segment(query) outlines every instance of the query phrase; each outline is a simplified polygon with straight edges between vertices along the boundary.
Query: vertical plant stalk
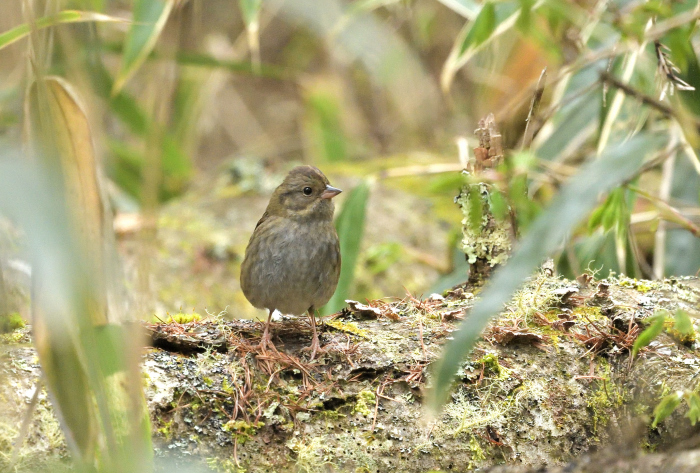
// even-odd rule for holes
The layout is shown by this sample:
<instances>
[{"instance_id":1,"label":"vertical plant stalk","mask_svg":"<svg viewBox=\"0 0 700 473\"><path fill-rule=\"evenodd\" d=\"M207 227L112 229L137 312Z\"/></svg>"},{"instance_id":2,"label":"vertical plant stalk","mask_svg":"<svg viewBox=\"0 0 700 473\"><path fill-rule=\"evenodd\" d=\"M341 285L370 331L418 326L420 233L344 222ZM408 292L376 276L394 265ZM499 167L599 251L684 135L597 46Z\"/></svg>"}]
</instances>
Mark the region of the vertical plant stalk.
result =
<instances>
[{"instance_id":1,"label":"vertical plant stalk","mask_svg":"<svg viewBox=\"0 0 700 473\"><path fill-rule=\"evenodd\" d=\"M653 275L653 279L663 279L665 270L667 223L665 219L660 218L658 224L654 240ZM674 150L671 156L665 160L662 166L662 173L658 196L660 200L668 202L671 194L674 166L675 168L676 153ZM669 148L670 152L676 145L678 130L674 127L672 130L672 138L669 142Z\"/></svg>"},{"instance_id":2,"label":"vertical plant stalk","mask_svg":"<svg viewBox=\"0 0 700 473\"><path fill-rule=\"evenodd\" d=\"M537 114L544 90L546 79L547 66L542 71L537 83L536 88L531 101L530 107L526 121L526 127L524 132L521 150L529 149L532 143L535 131L532 122Z\"/></svg>"},{"instance_id":3,"label":"vertical plant stalk","mask_svg":"<svg viewBox=\"0 0 700 473\"><path fill-rule=\"evenodd\" d=\"M248 43L251 55L251 58L254 74L261 74L261 59L259 35L259 22L256 21L246 26L246 28Z\"/></svg>"},{"instance_id":4,"label":"vertical plant stalk","mask_svg":"<svg viewBox=\"0 0 700 473\"><path fill-rule=\"evenodd\" d=\"M597 146L596 157L600 157L608 143L612 130L613 126L621 112L625 97L625 93L618 89L615 93L601 130ZM645 41L640 44L638 48L630 52L626 55L621 78L624 83L629 82L634 73L639 55L643 52L647 42ZM627 238L616 231L615 239L616 253L620 272L624 272L627 265ZM645 32L649 30L653 23L650 19L645 28Z\"/></svg>"},{"instance_id":5,"label":"vertical plant stalk","mask_svg":"<svg viewBox=\"0 0 700 473\"><path fill-rule=\"evenodd\" d=\"M141 312L147 312L151 307L145 307L149 304L151 291L150 283L151 267L151 258L157 252L156 238L159 210L159 190L162 184L163 176L163 142L169 109L168 105L172 97L173 87L172 80L167 72L171 64L153 64L153 74L156 79L149 83L152 114L152 124L146 139L146 147L144 169L141 194L142 198L143 225L139 236L141 244L139 250L142 255L139 262L138 271L139 303Z\"/></svg>"},{"instance_id":6,"label":"vertical plant stalk","mask_svg":"<svg viewBox=\"0 0 700 473\"><path fill-rule=\"evenodd\" d=\"M474 159L465 171L476 178L477 182L464 184L456 201L461 208L464 216L462 221L463 229L462 247L470 267L468 284L473 285L481 285L489 276L493 268L506 262L510 254L515 230L513 225L495 216L492 207L492 194L494 190L489 183L478 182L478 176L486 170L496 168L503 161L503 151L502 138L497 129L493 113L479 121L479 127L475 132L479 140L479 146L474 149Z\"/></svg>"}]
</instances>

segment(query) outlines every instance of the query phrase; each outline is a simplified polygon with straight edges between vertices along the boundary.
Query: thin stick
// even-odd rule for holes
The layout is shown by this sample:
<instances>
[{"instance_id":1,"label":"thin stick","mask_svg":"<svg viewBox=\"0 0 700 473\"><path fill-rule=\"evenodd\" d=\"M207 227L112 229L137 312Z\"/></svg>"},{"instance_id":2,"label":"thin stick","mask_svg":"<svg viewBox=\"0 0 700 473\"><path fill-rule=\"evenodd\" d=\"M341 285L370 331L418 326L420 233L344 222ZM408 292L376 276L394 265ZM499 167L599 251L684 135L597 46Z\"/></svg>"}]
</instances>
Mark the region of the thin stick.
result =
<instances>
[{"instance_id":1,"label":"thin stick","mask_svg":"<svg viewBox=\"0 0 700 473\"><path fill-rule=\"evenodd\" d=\"M617 88L627 95L635 98L645 104L659 111L666 116L672 118L679 119L678 115L674 109L667 105L637 90L626 84L607 72L603 71L600 74L600 78L603 83L607 83ZM696 126L699 124L694 120Z\"/></svg>"},{"instance_id":2,"label":"thin stick","mask_svg":"<svg viewBox=\"0 0 700 473\"><path fill-rule=\"evenodd\" d=\"M425 347L423 336L423 328L422 319L419 318L419 334L424 358L427 362L428 359L426 345Z\"/></svg>"},{"instance_id":3,"label":"thin stick","mask_svg":"<svg viewBox=\"0 0 700 473\"><path fill-rule=\"evenodd\" d=\"M529 149L532 143L534 136L534 129L532 126L532 120L537 112L543 95L546 78L547 66L542 71L537 83L537 85L531 101L529 112L526 121L526 127L524 132L521 150Z\"/></svg>"}]
</instances>

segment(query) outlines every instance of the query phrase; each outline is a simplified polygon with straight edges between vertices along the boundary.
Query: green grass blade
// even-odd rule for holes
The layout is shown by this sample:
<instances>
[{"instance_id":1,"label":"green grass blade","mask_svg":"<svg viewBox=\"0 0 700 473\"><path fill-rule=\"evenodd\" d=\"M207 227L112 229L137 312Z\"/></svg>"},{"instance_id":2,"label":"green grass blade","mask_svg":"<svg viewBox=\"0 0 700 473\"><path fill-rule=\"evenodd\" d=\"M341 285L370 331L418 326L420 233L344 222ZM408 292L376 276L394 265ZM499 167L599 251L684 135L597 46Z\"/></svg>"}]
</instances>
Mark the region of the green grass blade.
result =
<instances>
[{"instance_id":1,"label":"green grass blade","mask_svg":"<svg viewBox=\"0 0 700 473\"><path fill-rule=\"evenodd\" d=\"M365 221L366 211L370 188L369 183L364 181L350 192L336 220L336 228L339 236L342 260L341 274L337 288L332 298L321 310L321 314L329 314L338 311L345 305L345 301L350 295L350 291L360 250Z\"/></svg>"},{"instance_id":2,"label":"green grass blade","mask_svg":"<svg viewBox=\"0 0 700 473\"><path fill-rule=\"evenodd\" d=\"M93 12L71 10L67 10L54 15L40 18L36 20L36 25L37 29L42 29L61 24L88 22L127 22L127 20L111 16ZM16 42L29 35L31 31L31 27L28 23L24 23L0 34L0 50Z\"/></svg>"},{"instance_id":3,"label":"green grass blade","mask_svg":"<svg viewBox=\"0 0 700 473\"><path fill-rule=\"evenodd\" d=\"M634 358L642 348L647 346L663 331L666 318L666 314L658 314L648 321L652 323L638 336L633 345L632 356Z\"/></svg>"},{"instance_id":4,"label":"green grass blade","mask_svg":"<svg viewBox=\"0 0 700 473\"><path fill-rule=\"evenodd\" d=\"M547 209L531 225L530 230L506 265L496 271L490 283L481 293L467 320L462 323L458 331L453 334L454 338L447 343L441 358L434 368L434 387L431 393L430 405L435 409L439 409L447 398L454 376L463 360L472 349L489 320L500 312L513 293L537 267L547 255L553 252L595 205L601 192L607 192L637 172L645 161L644 157L660 143L657 136L639 135L621 146L605 152L599 159L584 166L577 175L573 176Z\"/></svg>"},{"instance_id":5,"label":"green grass blade","mask_svg":"<svg viewBox=\"0 0 700 473\"><path fill-rule=\"evenodd\" d=\"M127 35L120 69L113 86L112 95L117 94L146 59L154 47L165 25L173 6L173 0L136 0L134 4L133 22Z\"/></svg>"}]
</instances>

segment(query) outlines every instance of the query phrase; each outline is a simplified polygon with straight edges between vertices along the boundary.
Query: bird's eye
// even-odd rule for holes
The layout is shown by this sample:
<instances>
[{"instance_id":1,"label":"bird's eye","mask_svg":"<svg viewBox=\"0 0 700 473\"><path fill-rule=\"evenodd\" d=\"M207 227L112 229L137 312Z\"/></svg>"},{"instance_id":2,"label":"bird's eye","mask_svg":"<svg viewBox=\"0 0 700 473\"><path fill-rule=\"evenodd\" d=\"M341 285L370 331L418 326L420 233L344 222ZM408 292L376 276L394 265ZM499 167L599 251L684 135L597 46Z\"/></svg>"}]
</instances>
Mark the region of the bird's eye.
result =
<instances>
[{"instance_id":1,"label":"bird's eye","mask_svg":"<svg viewBox=\"0 0 700 473\"><path fill-rule=\"evenodd\" d=\"M311 195L312 193L312 188L310 187L304 187L303 189L303 193L307 196Z\"/></svg>"}]
</instances>

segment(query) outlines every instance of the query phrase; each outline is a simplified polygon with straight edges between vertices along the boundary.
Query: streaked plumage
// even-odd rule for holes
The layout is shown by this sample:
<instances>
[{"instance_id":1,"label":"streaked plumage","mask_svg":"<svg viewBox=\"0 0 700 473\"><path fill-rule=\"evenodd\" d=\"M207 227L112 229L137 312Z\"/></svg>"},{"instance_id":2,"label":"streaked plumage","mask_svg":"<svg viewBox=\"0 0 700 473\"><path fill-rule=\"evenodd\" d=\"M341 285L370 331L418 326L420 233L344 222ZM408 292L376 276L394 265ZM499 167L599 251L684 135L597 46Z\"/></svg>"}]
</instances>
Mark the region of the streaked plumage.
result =
<instances>
[{"instance_id":1,"label":"streaked plumage","mask_svg":"<svg viewBox=\"0 0 700 473\"><path fill-rule=\"evenodd\" d=\"M341 191L332 187L321 171L311 166L300 166L293 169L273 194L265 212L255 228L248 245L241 271L241 286L245 296L255 307L268 309L270 313L276 309L285 314L300 315L308 311L314 330L314 339L312 343L312 358L318 346L313 317L314 309L324 305L333 295L339 279L341 263L338 237L333 222L334 207L331 199ZM269 320L261 343L267 344Z\"/></svg>"}]
</instances>

